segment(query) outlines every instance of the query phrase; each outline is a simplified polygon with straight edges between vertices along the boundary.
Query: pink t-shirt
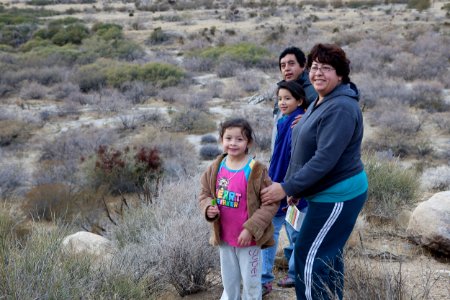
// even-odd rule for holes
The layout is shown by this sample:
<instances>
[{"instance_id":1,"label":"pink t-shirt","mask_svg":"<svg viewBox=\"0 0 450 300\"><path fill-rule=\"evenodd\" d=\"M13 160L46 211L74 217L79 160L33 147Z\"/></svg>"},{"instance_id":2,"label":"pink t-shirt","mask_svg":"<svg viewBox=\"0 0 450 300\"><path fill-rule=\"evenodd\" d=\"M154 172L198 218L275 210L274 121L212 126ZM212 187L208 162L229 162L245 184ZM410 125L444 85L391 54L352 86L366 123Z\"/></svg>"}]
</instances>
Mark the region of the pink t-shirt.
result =
<instances>
[{"instance_id":1,"label":"pink t-shirt","mask_svg":"<svg viewBox=\"0 0 450 300\"><path fill-rule=\"evenodd\" d=\"M225 165L226 159L224 159L221 163L217 177L216 188L217 202L220 212L220 218L221 240L234 247L240 247L238 244L238 237L244 228L243 225L248 219L247 202L247 183L249 174L254 163L253 159L250 159L246 165L241 170L231 170ZM250 245L256 245L255 240Z\"/></svg>"}]
</instances>

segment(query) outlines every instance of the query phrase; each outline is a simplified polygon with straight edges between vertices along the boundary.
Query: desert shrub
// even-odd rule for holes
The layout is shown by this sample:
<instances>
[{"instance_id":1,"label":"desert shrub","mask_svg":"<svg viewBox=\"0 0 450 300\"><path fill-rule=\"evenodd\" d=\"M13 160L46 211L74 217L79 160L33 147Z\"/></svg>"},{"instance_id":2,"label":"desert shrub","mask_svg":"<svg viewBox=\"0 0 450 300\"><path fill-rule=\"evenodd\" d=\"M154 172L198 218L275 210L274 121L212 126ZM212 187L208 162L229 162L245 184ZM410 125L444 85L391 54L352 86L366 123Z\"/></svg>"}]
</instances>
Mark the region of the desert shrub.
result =
<instances>
[{"instance_id":1,"label":"desert shrub","mask_svg":"<svg viewBox=\"0 0 450 300\"><path fill-rule=\"evenodd\" d=\"M246 119L250 122L252 128L257 128L254 133L255 135L255 141L254 146L258 150L263 151L267 151L271 149L271 145L272 133L274 122L272 111L273 106L271 107L252 108L251 112L246 112L244 115Z\"/></svg>"},{"instance_id":2,"label":"desert shrub","mask_svg":"<svg viewBox=\"0 0 450 300\"><path fill-rule=\"evenodd\" d=\"M25 122L14 120L0 120L0 147L4 147L16 143L24 142L30 137L30 133L32 125Z\"/></svg>"},{"instance_id":3,"label":"desert shrub","mask_svg":"<svg viewBox=\"0 0 450 300\"><path fill-rule=\"evenodd\" d=\"M448 112L442 113L436 113L432 114L432 121L437 127L440 130L444 133L450 134L450 115Z\"/></svg>"},{"instance_id":4,"label":"desert shrub","mask_svg":"<svg viewBox=\"0 0 450 300\"><path fill-rule=\"evenodd\" d=\"M169 127L170 130L176 132L184 132L192 134L198 134L210 132L216 128L216 124L209 115L204 112L183 108L179 111L174 113L171 119Z\"/></svg>"},{"instance_id":5,"label":"desert shrub","mask_svg":"<svg viewBox=\"0 0 450 300\"><path fill-rule=\"evenodd\" d=\"M73 24L75 25L70 25L59 30L51 39L53 43L59 46L63 46L63 45L71 43L74 44L81 44L84 38L86 38L89 34L88 28L81 24Z\"/></svg>"},{"instance_id":6,"label":"desert shrub","mask_svg":"<svg viewBox=\"0 0 450 300\"><path fill-rule=\"evenodd\" d=\"M204 134L201 138L201 144L216 144L217 142L217 137L213 135L209 134L205 135Z\"/></svg>"},{"instance_id":7,"label":"desert shrub","mask_svg":"<svg viewBox=\"0 0 450 300\"><path fill-rule=\"evenodd\" d=\"M382 263L372 260L365 255L360 256L352 254L348 254L345 259L345 294L348 299L372 299L376 300L387 299L420 299L424 300L430 298L430 292L438 279L436 277L433 270L430 266L423 266L415 271L419 274L413 274L418 276L422 279L419 284L412 286L409 284L411 280L411 273L405 271L402 261L394 262L388 257L382 261L387 263Z\"/></svg>"},{"instance_id":8,"label":"desert shrub","mask_svg":"<svg viewBox=\"0 0 450 300\"><path fill-rule=\"evenodd\" d=\"M0 26L0 44L7 45L16 48L30 40L34 31L37 27L37 24L21 24L17 25L10 25Z\"/></svg>"},{"instance_id":9,"label":"desert shrub","mask_svg":"<svg viewBox=\"0 0 450 300\"><path fill-rule=\"evenodd\" d=\"M256 92L261 88L260 83L258 79L254 76L255 72L253 71L245 71L243 72L239 72L237 75L237 79L243 91L250 93Z\"/></svg>"},{"instance_id":10,"label":"desert shrub","mask_svg":"<svg viewBox=\"0 0 450 300\"><path fill-rule=\"evenodd\" d=\"M193 57L188 56L183 60L183 64L184 68L190 71L197 72L205 72L209 71L213 68L215 63L214 59L209 58L197 57L193 56Z\"/></svg>"},{"instance_id":11,"label":"desert shrub","mask_svg":"<svg viewBox=\"0 0 450 300\"><path fill-rule=\"evenodd\" d=\"M25 169L18 163L3 161L0 164L0 197L3 199L7 199L11 197L16 193L17 193L20 188L26 185L29 181L29 176Z\"/></svg>"},{"instance_id":12,"label":"desert shrub","mask_svg":"<svg viewBox=\"0 0 450 300\"><path fill-rule=\"evenodd\" d=\"M135 209L128 210L124 216L123 222L114 228L110 235L112 240L120 247L119 256L115 261L123 261L124 271L130 274L134 274L138 278L149 278L150 293L157 298L168 289L173 288L182 296L194 293L207 288L213 284L217 284L217 277L211 275L216 274L218 266L217 256L213 254L215 250L208 243L208 235L209 227L200 216L197 205L197 196L195 190L188 198L180 199L183 194L198 182L198 176L194 176L162 186L159 196L153 204L144 205ZM177 198L181 201L172 201ZM190 239L184 239L187 235Z\"/></svg>"},{"instance_id":13,"label":"desert shrub","mask_svg":"<svg viewBox=\"0 0 450 300\"><path fill-rule=\"evenodd\" d=\"M79 59L80 63L86 64L94 62L97 58L108 58L113 59L117 58L121 60L131 61L145 57L145 52L142 47L138 44L130 40L122 39L105 40L105 38L95 35L90 37L83 40L83 46L84 52L80 53L80 57Z\"/></svg>"},{"instance_id":14,"label":"desert shrub","mask_svg":"<svg viewBox=\"0 0 450 300\"><path fill-rule=\"evenodd\" d=\"M431 5L430 0L408 0L407 8L413 8L419 10L424 10L430 8Z\"/></svg>"},{"instance_id":15,"label":"desert shrub","mask_svg":"<svg viewBox=\"0 0 450 300\"><path fill-rule=\"evenodd\" d=\"M379 158L373 153L366 153L363 157L369 183L368 200L363 209L364 214L379 216L385 218L393 218L402 208L409 207L415 204L418 199L419 193L419 178L415 171L411 169L403 167L399 159L393 158L389 159L383 158Z\"/></svg>"},{"instance_id":16,"label":"desert shrub","mask_svg":"<svg viewBox=\"0 0 450 300\"><path fill-rule=\"evenodd\" d=\"M156 45L164 43L170 40L170 35L164 31L163 31L161 27L156 27L158 28L153 29L153 31L148 39L147 38L146 44L151 45Z\"/></svg>"},{"instance_id":17,"label":"desert shrub","mask_svg":"<svg viewBox=\"0 0 450 300\"><path fill-rule=\"evenodd\" d=\"M94 106L96 110L102 113L113 112L118 112L130 106L130 99L126 98L124 94L121 93L115 89L109 88L105 88L97 92L92 94L92 101L90 104Z\"/></svg>"},{"instance_id":18,"label":"desert shrub","mask_svg":"<svg viewBox=\"0 0 450 300\"><path fill-rule=\"evenodd\" d=\"M438 82L414 82L412 85L412 96L410 99L410 105L418 108L425 109L430 112L439 112L446 111L450 109L450 105L447 104L444 98L443 91L444 87Z\"/></svg>"},{"instance_id":19,"label":"desert shrub","mask_svg":"<svg viewBox=\"0 0 450 300\"><path fill-rule=\"evenodd\" d=\"M213 98L211 92L207 90L204 91L189 93L187 97L186 102L187 106L192 109L202 111L208 111L208 108L207 103Z\"/></svg>"},{"instance_id":20,"label":"desert shrub","mask_svg":"<svg viewBox=\"0 0 450 300\"><path fill-rule=\"evenodd\" d=\"M238 44L215 47L208 48L202 51L198 52L198 56L215 60L220 62L224 57L228 57L231 59L240 63L245 67L255 66L262 61L262 60L271 56L270 52L266 49L257 45L249 43L238 43Z\"/></svg>"},{"instance_id":21,"label":"desert shrub","mask_svg":"<svg viewBox=\"0 0 450 300\"><path fill-rule=\"evenodd\" d=\"M431 143L426 133L422 131L423 121L420 119L421 115L417 116L402 107L393 105L387 102L378 106L367 114L367 118L370 123L376 124L375 133L367 138L364 142L364 148L377 151L392 150L394 155L402 157L412 155L424 156L430 154L433 150Z\"/></svg>"},{"instance_id":22,"label":"desert shrub","mask_svg":"<svg viewBox=\"0 0 450 300\"><path fill-rule=\"evenodd\" d=\"M216 158L219 154L223 153L222 152L217 145L213 145L209 144L210 145L203 145L200 149L200 155L201 159L206 160L210 160Z\"/></svg>"},{"instance_id":23,"label":"desert shrub","mask_svg":"<svg viewBox=\"0 0 450 300\"><path fill-rule=\"evenodd\" d=\"M421 176L421 182L423 187L428 191L444 191L450 189L450 167L446 165L436 167L425 170Z\"/></svg>"},{"instance_id":24,"label":"desert shrub","mask_svg":"<svg viewBox=\"0 0 450 300\"><path fill-rule=\"evenodd\" d=\"M236 73L237 72L238 72L241 66L239 63L227 57L223 58L222 58L216 67L216 72L218 77L221 78L225 78L234 77Z\"/></svg>"},{"instance_id":25,"label":"desert shrub","mask_svg":"<svg viewBox=\"0 0 450 300\"><path fill-rule=\"evenodd\" d=\"M46 97L48 92L47 88L44 86L36 82L25 82L22 87L20 91L20 98L24 99L25 100L33 100L42 99Z\"/></svg>"},{"instance_id":26,"label":"desert shrub","mask_svg":"<svg viewBox=\"0 0 450 300\"><path fill-rule=\"evenodd\" d=\"M122 26L118 25L119 24L107 23L103 23L99 22L94 24L91 29L92 32L97 35L103 39L107 41L112 40L118 40L123 38L123 33Z\"/></svg>"},{"instance_id":27,"label":"desert shrub","mask_svg":"<svg viewBox=\"0 0 450 300\"><path fill-rule=\"evenodd\" d=\"M75 82L77 82L81 91L84 92L88 92L92 90L99 90L106 85L107 81L107 77L100 65L94 64L89 65L81 66L78 70L74 76Z\"/></svg>"},{"instance_id":28,"label":"desert shrub","mask_svg":"<svg viewBox=\"0 0 450 300\"><path fill-rule=\"evenodd\" d=\"M216 80L209 82L206 85L206 89L210 91L212 93L212 97L215 98L220 97L222 93L225 86L225 85L223 82Z\"/></svg>"},{"instance_id":29,"label":"desert shrub","mask_svg":"<svg viewBox=\"0 0 450 300\"><path fill-rule=\"evenodd\" d=\"M68 211L74 211L70 206L74 204L72 191L69 187L63 184L43 184L45 185L34 186L25 196L25 200L22 208L25 213L32 218L39 220L41 219L49 221L53 220L56 217L61 218L65 218Z\"/></svg>"},{"instance_id":30,"label":"desert shrub","mask_svg":"<svg viewBox=\"0 0 450 300\"><path fill-rule=\"evenodd\" d=\"M80 67L74 79L80 84L80 89L85 92L92 90L98 90L103 86L107 85L107 86L119 88L125 84L136 81L149 83L159 87L165 87L177 85L183 78L185 76L184 71L177 67L169 64L152 62L141 66L141 65L121 63L112 63L109 61L101 61L101 62Z\"/></svg>"},{"instance_id":31,"label":"desert shrub","mask_svg":"<svg viewBox=\"0 0 450 300\"><path fill-rule=\"evenodd\" d=\"M79 87L73 83L71 82L62 82L53 86L50 92L54 99L58 101L65 99L71 94L73 93L77 93L79 91Z\"/></svg>"},{"instance_id":32,"label":"desert shrub","mask_svg":"<svg viewBox=\"0 0 450 300\"><path fill-rule=\"evenodd\" d=\"M153 85L152 84L148 84L141 81L136 81L132 82L125 82L125 83L121 85L120 89L126 98L134 104L140 104L144 102L151 96L155 94L155 89Z\"/></svg>"},{"instance_id":33,"label":"desert shrub","mask_svg":"<svg viewBox=\"0 0 450 300\"><path fill-rule=\"evenodd\" d=\"M92 292L85 290L88 282L87 278L95 278L95 276L91 271L91 261L86 257L75 257L65 256L60 250L62 240L64 236L69 234L69 227L55 226L52 230L42 227L40 228L36 226L25 241L20 242L15 240L8 244L6 256L1 257L2 261L0 265L0 289L5 296L23 299L48 297L58 299L64 299L68 297L81 297Z\"/></svg>"},{"instance_id":34,"label":"desert shrub","mask_svg":"<svg viewBox=\"0 0 450 300\"><path fill-rule=\"evenodd\" d=\"M103 185L107 186L109 191L114 194L133 192L139 191L143 188L146 181L156 181L161 175L162 160L158 150L154 148L148 148L144 147L133 149L127 147L122 150L118 150L105 146L100 146L97 150L95 156L88 160L86 166L85 171L91 185L95 188Z\"/></svg>"}]
</instances>

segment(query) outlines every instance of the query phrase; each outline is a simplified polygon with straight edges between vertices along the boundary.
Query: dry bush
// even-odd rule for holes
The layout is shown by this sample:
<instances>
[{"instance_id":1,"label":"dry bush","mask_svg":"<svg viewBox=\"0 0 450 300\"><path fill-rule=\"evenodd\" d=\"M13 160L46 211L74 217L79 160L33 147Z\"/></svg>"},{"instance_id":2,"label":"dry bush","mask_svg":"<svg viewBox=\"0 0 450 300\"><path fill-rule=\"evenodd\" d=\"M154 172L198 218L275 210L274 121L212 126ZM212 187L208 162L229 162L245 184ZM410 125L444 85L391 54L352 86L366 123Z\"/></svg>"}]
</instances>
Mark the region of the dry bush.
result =
<instances>
[{"instance_id":1,"label":"dry bush","mask_svg":"<svg viewBox=\"0 0 450 300\"><path fill-rule=\"evenodd\" d=\"M10 145L24 142L30 138L30 133L32 129L33 125L29 123L21 121L15 120L0 120L0 147L10 146Z\"/></svg>"},{"instance_id":2,"label":"dry bush","mask_svg":"<svg viewBox=\"0 0 450 300\"><path fill-rule=\"evenodd\" d=\"M421 176L421 180L422 186L425 190L434 192L445 191L450 189L450 167L446 165L430 168L425 170Z\"/></svg>"},{"instance_id":3,"label":"dry bush","mask_svg":"<svg viewBox=\"0 0 450 300\"><path fill-rule=\"evenodd\" d=\"M34 186L25 196L25 200L22 209L27 215L36 220L42 220L50 221L56 218L67 218L67 214L74 211L73 206L75 202L73 193L69 187L63 184L43 184L45 185Z\"/></svg>"},{"instance_id":4,"label":"dry bush","mask_svg":"<svg viewBox=\"0 0 450 300\"><path fill-rule=\"evenodd\" d=\"M435 284L439 279L439 275L437 275L431 266L422 266L422 269L416 270L414 274L408 273L403 266L403 261L395 262L388 257L382 262L372 260L365 256L360 256L353 254L347 254L345 260L345 290L344 295L346 299L369 299L378 300L391 299L395 300L406 299L430 299L430 293ZM411 287L410 281L412 276L416 277L419 273L420 283Z\"/></svg>"},{"instance_id":5,"label":"dry bush","mask_svg":"<svg viewBox=\"0 0 450 300\"><path fill-rule=\"evenodd\" d=\"M113 262L123 261L124 272L131 274L136 278L148 278L150 291L156 297L173 286L182 297L205 289L215 283L210 282L210 274L217 271L218 261L214 248L208 244L209 225L202 217L197 205L198 190L191 188L198 185L199 177L194 176L162 186L159 196L153 204L145 205L127 211L121 224L113 229L110 234L111 238L121 249ZM190 191L189 196L181 199L179 195L183 195Z\"/></svg>"},{"instance_id":6,"label":"dry bush","mask_svg":"<svg viewBox=\"0 0 450 300\"><path fill-rule=\"evenodd\" d=\"M437 126L437 128L445 134L450 134L450 113L448 112L444 112L446 113L434 113L431 118L432 118L432 122Z\"/></svg>"},{"instance_id":7,"label":"dry bush","mask_svg":"<svg viewBox=\"0 0 450 300\"><path fill-rule=\"evenodd\" d=\"M168 103L173 103L177 102L181 103L185 96L184 92L178 87L169 87L167 88L161 89L158 93L158 97L162 99L164 101Z\"/></svg>"},{"instance_id":8,"label":"dry bush","mask_svg":"<svg viewBox=\"0 0 450 300\"><path fill-rule=\"evenodd\" d=\"M104 113L113 112L119 112L130 106L131 101L122 94L118 90L110 88L103 88L98 93L94 93L92 98L93 104L98 112Z\"/></svg>"},{"instance_id":9,"label":"dry bush","mask_svg":"<svg viewBox=\"0 0 450 300\"><path fill-rule=\"evenodd\" d=\"M158 128L150 128L139 140L134 143L141 144L151 147L156 147L160 152L163 159L163 166L164 180L168 182L195 175L197 172L198 161L197 152L193 145L187 142L185 137L177 134L172 134Z\"/></svg>"},{"instance_id":10,"label":"dry bush","mask_svg":"<svg viewBox=\"0 0 450 300\"><path fill-rule=\"evenodd\" d=\"M203 145L200 149L200 155L201 159L206 160L211 160L215 158L220 154L222 153L222 150L216 145L209 144L207 145Z\"/></svg>"},{"instance_id":11,"label":"dry bush","mask_svg":"<svg viewBox=\"0 0 450 300\"><path fill-rule=\"evenodd\" d=\"M218 77L221 78L226 78L233 77L239 72L241 68L241 64L231 59L227 58L222 58L216 67L216 72Z\"/></svg>"},{"instance_id":12,"label":"dry bush","mask_svg":"<svg viewBox=\"0 0 450 300\"><path fill-rule=\"evenodd\" d=\"M442 84L433 80L432 82L414 82L412 85L412 90L413 94L409 102L411 106L426 110L430 112L441 112L450 110L450 105L445 101L443 93L444 88Z\"/></svg>"},{"instance_id":13,"label":"dry bush","mask_svg":"<svg viewBox=\"0 0 450 300\"><path fill-rule=\"evenodd\" d=\"M269 151L271 146L272 132L274 124L273 113L273 106L264 105L262 106L256 106L250 111L244 114L245 118L249 121L254 131L255 137L255 144L256 148L260 151Z\"/></svg>"},{"instance_id":14,"label":"dry bush","mask_svg":"<svg viewBox=\"0 0 450 300\"><path fill-rule=\"evenodd\" d=\"M180 111L175 112L171 118L171 120L168 129L173 132L183 132L193 134L198 134L205 133L213 131L216 127L215 123L211 116L204 112L190 109L186 108L181 108Z\"/></svg>"},{"instance_id":15,"label":"dry bush","mask_svg":"<svg viewBox=\"0 0 450 300\"><path fill-rule=\"evenodd\" d=\"M414 115L406 109L397 105L396 107L386 101L383 105L379 105L366 114L368 122L376 126L374 134L364 140L363 145L365 149L379 151L392 150L394 155L403 157L406 156L426 156L432 154L434 150L431 143L430 139L422 129L424 123L421 115Z\"/></svg>"},{"instance_id":16,"label":"dry bush","mask_svg":"<svg viewBox=\"0 0 450 300\"><path fill-rule=\"evenodd\" d=\"M193 92L189 93L186 97L188 99L185 99L187 106L191 109L207 112L209 108L208 102L213 98L212 93L212 92L208 90L203 90L205 91Z\"/></svg>"},{"instance_id":17,"label":"dry bush","mask_svg":"<svg viewBox=\"0 0 450 300\"><path fill-rule=\"evenodd\" d=\"M187 70L193 72L207 72L214 68L215 63L213 59L212 58L194 57L186 57L183 61L183 67Z\"/></svg>"},{"instance_id":18,"label":"dry bush","mask_svg":"<svg viewBox=\"0 0 450 300\"><path fill-rule=\"evenodd\" d=\"M54 85L49 93L55 100L60 101L66 98L71 94L74 93L79 92L79 86L71 82L63 82L58 84Z\"/></svg>"},{"instance_id":19,"label":"dry bush","mask_svg":"<svg viewBox=\"0 0 450 300\"><path fill-rule=\"evenodd\" d=\"M19 163L9 162L4 158L0 163L0 198L4 199L8 199L14 196L15 194L20 192L20 188L24 187L29 181L29 175L25 169Z\"/></svg>"},{"instance_id":20,"label":"dry bush","mask_svg":"<svg viewBox=\"0 0 450 300\"><path fill-rule=\"evenodd\" d=\"M260 78L255 77L255 70L251 70L253 71L249 71L239 72L236 77L241 87L241 89L247 93L253 93L259 91L261 87L260 80Z\"/></svg>"},{"instance_id":21,"label":"dry bush","mask_svg":"<svg viewBox=\"0 0 450 300\"><path fill-rule=\"evenodd\" d=\"M48 93L48 89L44 86L36 82L24 82L20 90L20 98L26 100L35 100L42 99L46 97Z\"/></svg>"}]
</instances>

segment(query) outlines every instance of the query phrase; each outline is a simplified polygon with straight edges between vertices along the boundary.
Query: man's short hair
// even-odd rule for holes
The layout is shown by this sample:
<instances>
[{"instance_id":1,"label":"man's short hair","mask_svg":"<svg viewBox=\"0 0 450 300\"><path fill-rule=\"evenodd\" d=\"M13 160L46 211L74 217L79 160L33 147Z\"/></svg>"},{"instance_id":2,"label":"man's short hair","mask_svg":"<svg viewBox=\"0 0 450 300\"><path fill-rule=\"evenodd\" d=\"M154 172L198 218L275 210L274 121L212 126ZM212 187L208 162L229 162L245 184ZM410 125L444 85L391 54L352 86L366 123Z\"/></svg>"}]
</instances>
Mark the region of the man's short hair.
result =
<instances>
[{"instance_id":1,"label":"man's short hair","mask_svg":"<svg viewBox=\"0 0 450 300\"><path fill-rule=\"evenodd\" d=\"M287 48L282 51L279 57L279 67L281 71L281 59L287 55L290 54L294 54L296 58L297 61L302 68L304 68L306 63L306 59L305 55L303 51L297 47L293 46Z\"/></svg>"}]
</instances>

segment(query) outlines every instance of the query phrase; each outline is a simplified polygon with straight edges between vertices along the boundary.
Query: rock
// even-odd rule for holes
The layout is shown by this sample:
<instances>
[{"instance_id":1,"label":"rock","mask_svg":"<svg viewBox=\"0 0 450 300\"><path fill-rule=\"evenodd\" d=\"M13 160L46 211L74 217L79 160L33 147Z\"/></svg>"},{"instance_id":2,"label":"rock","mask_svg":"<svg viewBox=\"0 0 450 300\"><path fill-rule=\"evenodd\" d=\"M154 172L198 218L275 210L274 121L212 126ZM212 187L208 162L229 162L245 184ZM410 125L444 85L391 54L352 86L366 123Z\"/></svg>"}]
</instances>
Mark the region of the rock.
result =
<instances>
[{"instance_id":1,"label":"rock","mask_svg":"<svg viewBox=\"0 0 450 300\"><path fill-rule=\"evenodd\" d=\"M410 219L407 230L407 234L412 240L421 245L446 255L450 255L450 191L445 191L434 194L430 199L419 204L413 212Z\"/></svg>"},{"instance_id":2,"label":"rock","mask_svg":"<svg viewBox=\"0 0 450 300\"><path fill-rule=\"evenodd\" d=\"M92 256L95 258L99 258L107 260L111 258L114 252L114 248L111 242L107 239L99 235L83 231L81 231L74 234L68 236L63 239L62 244L62 248L66 253L75 254L87 254Z\"/></svg>"},{"instance_id":3,"label":"rock","mask_svg":"<svg viewBox=\"0 0 450 300\"><path fill-rule=\"evenodd\" d=\"M252 96L251 96L246 99L247 103L252 104L257 104L266 100L268 100L267 96L256 94Z\"/></svg>"}]
</instances>

